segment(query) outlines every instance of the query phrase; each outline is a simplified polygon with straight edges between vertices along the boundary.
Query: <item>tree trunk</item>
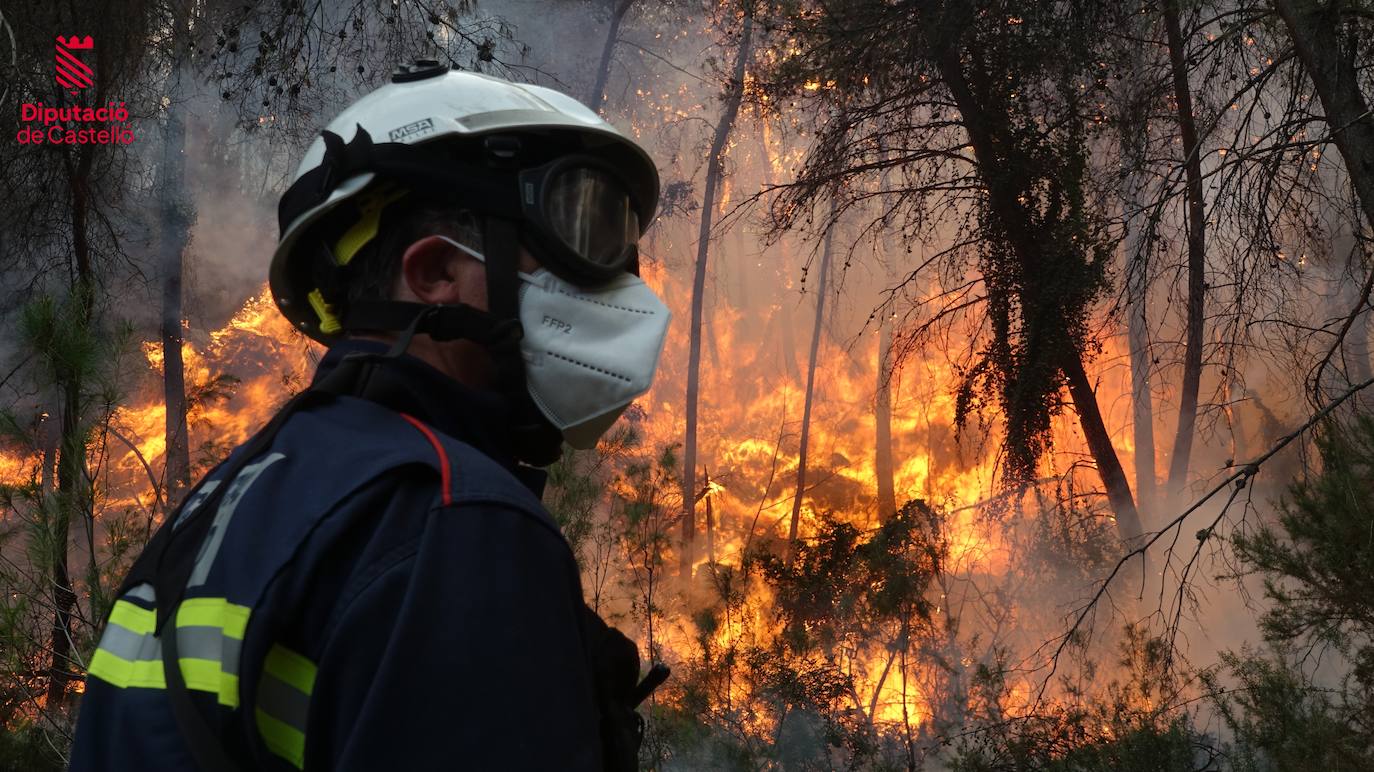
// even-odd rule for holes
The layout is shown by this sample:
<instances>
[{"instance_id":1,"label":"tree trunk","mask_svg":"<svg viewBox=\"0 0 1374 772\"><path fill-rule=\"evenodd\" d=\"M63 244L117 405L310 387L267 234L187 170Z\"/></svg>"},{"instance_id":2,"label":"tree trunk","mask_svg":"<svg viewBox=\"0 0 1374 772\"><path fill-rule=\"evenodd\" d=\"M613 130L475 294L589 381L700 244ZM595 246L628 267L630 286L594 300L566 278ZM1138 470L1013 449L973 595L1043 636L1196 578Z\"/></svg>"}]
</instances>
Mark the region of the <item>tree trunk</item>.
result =
<instances>
[{"instance_id":1,"label":"tree trunk","mask_svg":"<svg viewBox=\"0 0 1374 772\"><path fill-rule=\"evenodd\" d=\"M689 574L694 557L698 410L700 379L702 320L711 231L717 189L722 175L723 156L742 99L745 66L749 57L753 18L746 15L729 88L720 117L716 125L706 172L692 296L689 353L682 491L683 506L680 569L684 578Z\"/></svg>"},{"instance_id":2,"label":"tree trunk","mask_svg":"<svg viewBox=\"0 0 1374 772\"><path fill-rule=\"evenodd\" d=\"M1082 353L1067 340L1058 342L1057 365L1065 378L1084 434L1116 518L1118 534L1128 548L1137 544L1143 531L1131 490L1100 413L1096 398L1083 366ZM999 126L971 91L959 51L945 31L933 31L931 43L941 75L956 104L975 156L981 165L995 167L1002 162L1003 155L997 148L1013 148L1018 140L1007 136L1004 127ZM985 174L983 180L988 190L988 206L1001 224L1013 249L1029 274L1045 263L1027 213L1017 199L1017 192L1003 177ZM1022 298L1022 306L1035 305L1035 298Z\"/></svg>"},{"instance_id":3,"label":"tree trunk","mask_svg":"<svg viewBox=\"0 0 1374 772\"><path fill-rule=\"evenodd\" d=\"M1155 509L1156 490L1155 447L1153 408L1151 385L1152 358L1150 352L1148 322L1148 292L1147 261L1148 239L1143 237L1144 222L1136 222L1126 241L1127 259L1127 276L1126 285L1133 416L1134 461L1137 495L1140 510L1148 517ZM1136 202L1127 201L1127 206L1135 206Z\"/></svg>"},{"instance_id":4,"label":"tree trunk","mask_svg":"<svg viewBox=\"0 0 1374 772\"><path fill-rule=\"evenodd\" d=\"M57 504L53 512L50 566L53 618L49 633L50 664L46 706L51 709L60 709L66 703L67 687L72 679L73 610L77 601L69 571L69 537L73 514L90 519L88 489L86 477L86 439L82 420L84 375L81 366L64 367L58 378L62 404L60 448L57 465ZM95 150L93 146L64 147L63 155L70 195L72 222L72 293L66 302L76 304L79 323L87 327L93 319L95 285L88 228L92 204L89 185ZM59 105L65 102L65 96L59 92ZM84 328L74 334L90 334Z\"/></svg>"},{"instance_id":5,"label":"tree trunk","mask_svg":"<svg viewBox=\"0 0 1374 772\"><path fill-rule=\"evenodd\" d=\"M1360 202L1367 225L1374 228L1374 116L1360 86L1355 65L1354 49L1359 42L1351 34L1342 38L1338 12L1343 3L1312 0L1275 0L1274 5L1288 28L1299 57L1312 81L1325 113L1333 141L1341 155Z\"/></svg>"},{"instance_id":6,"label":"tree trunk","mask_svg":"<svg viewBox=\"0 0 1374 772\"><path fill-rule=\"evenodd\" d=\"M1168 484L1171 497L1180 494L1186 484L1195 429L1202 363L1205 288L1205 234L1206 220L1200 159L1201 149L1192 107L1185 48L1178 12L1177 0L1165 2L1163 12L1168 42L1177 114L1185 157L1187 212L1188 289L1186 308L1186 340L1176 436L1173 447Z\"/></svg>"},{"instance_id":7,"label":"tree trunk","mask_svg":"<svg viewBox=\"0 0 1374 772\"><path fill-rule=\"evenodd\" d=\"M795 554L795 546L798 536L800 507L805 490L808 455L810 418L813 404L814 386L819 347L823 326L833 240L835 200L832 196L831 216L823 242L817 287L816 310L807 368L803 413L800 434L796 488L791 514L786 559L789 567Z\"/></svg>"},{"instance_id":8,"label":"tree trunk","mask_svg":"<svg viewBox=\"0 0 1374 772\"><path fill-rule=\"evenodd\" d=\"M594 112L599 111L605 100L605 90L608 81L610 68L618 39L619 30L628 11L636 0L617 0L614 5L593 86L587 96L586 103Z\"/></svg>"},{"instance_id":9,"label":"tree trunk","mask_svg":"<svg viewBox=\"0 0 1374 772\"><path fill-rule=\"evenodd\" d=\"M161 318L161 340L163 356L163 386L165 406L165 433L166 445L164 482L167 506L174 507L181 493L190 483L190 469L183 355L183 299L182 292L183 256L188 243L190 220L186 213L185 166L186 125L179 107L174 105L165 111L163 159L159 171ZM174 103L180 98L182 78L180 62L176 62L170 94Z\"/></svg>"},{"instance_id":10,"label":"tree trunk","mask_svg":"<svg viewBox=\"0 0 1374 772\"><path fill-rule=\"evenodd\" d=\"M891 386L890 359L892 340L892 327L889 313L883 309L880 322L877 385L875 397L875 470L877 477L877 497L879 522L885 522L895 514L896 508L891 435Z\"/></svg>"},{"instance_id":11,"label":"tree trunk","mask_svg":"<svg viewBox=\"0 0 1374 772\"><path fill-rule=\"evenodd\" d=\"M1130 362L1136 499L1142 518L1147 520L1155 509L1156 483L1153 401L1150 381L1153 363L1150 348L1148 319L1149 307L1149 258L1154 240L1154 226L1144 211L1148 182L1145 153L1148 136L1149 97L1144 88L1139 86L1126 94L1119 117L1121 154L1126 170L1122 183L1121 198L1127 230L1124 242L1125 288L1125 304ZM1144 56L1137 52L1134 63L1139 70L1145 67Z\"/></svg>"},{"instance_id":12,"label":"tree trunk","mask_svg":"<svg viewBox=\"0 0 1374 772\"><path fill-rule=\"evenodd\" d=\"M704 486L705 520L708 561L712 564L716 563L715 546L715 525L712 501L713 496L710 488L711 484L708 469L704 469Z\"/></svg>"},{"instance_id":13,"label":"tree trunk","mask_svg":"<svg viewBox=\"0 0 1374 772\"><path fill-rule=\"evenodd\" d=\"M1335 145L1342 158L1368 227L1374 227L1374 115L1360 85L1355 54L1359 42L1352 33L1341 34L1340 9L1346 3L1309 0L1275 0L1274 5L1289 31L1298 55L1317 92ZM1360 380L1370 369L1368 350L1370 313L1365 311L1347 331L1346 352L1355 361L1349 369L1351 380Z\"/></svg>"},{"instance_id":14,"label":"tree trunk","mask_svg":"<svg viewBox=\"0 0 1374 772\"><path fill-rule=\"evenodd\" d=\"M1061 364L1080 422L1080 426L1095 462L1115 516L1119 538L1128 547L1136 547L1144 531L1127 478L1116 454L1090 382L1082 365L1081 355L1077 352L1066 352Z\"/></svg>"}]
</instances>

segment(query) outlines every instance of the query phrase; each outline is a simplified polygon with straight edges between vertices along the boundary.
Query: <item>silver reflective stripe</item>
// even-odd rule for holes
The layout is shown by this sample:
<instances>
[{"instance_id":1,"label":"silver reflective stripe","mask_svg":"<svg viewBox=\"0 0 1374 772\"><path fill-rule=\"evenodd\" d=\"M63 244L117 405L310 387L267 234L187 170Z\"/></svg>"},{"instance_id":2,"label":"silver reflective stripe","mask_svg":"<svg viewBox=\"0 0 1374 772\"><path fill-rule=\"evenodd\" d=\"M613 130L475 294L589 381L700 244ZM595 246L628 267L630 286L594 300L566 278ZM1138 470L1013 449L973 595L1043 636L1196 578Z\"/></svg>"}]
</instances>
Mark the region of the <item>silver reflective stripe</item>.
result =
<instances>
[{"instance_id":1,"label":"silver reflective stripe","mask_svg":"<svg viewBox=\"0 0 1374 772\"><path fill-rule=\"evenodd\" d=\"M218 663L222 673L237 676L241 641L224 635L219 628L201 626L177 628L179 656L183 659L202 659ZM99 648L128 661L162 660L161 642L151 633L141 635L116 624L110 624L101 640Z\"/></svg>"},{"instance_id":2,"label":"silver reflective stripe","mask_svg":"<svg viewBox=\"0 0 1374 772\"><path fill-rule=\"evenodd\" d=\"M113 623L107 627L98 647L127 661L161 660L161 644L152 633L140 634Z\"/></svg>"},{"instance_id":3,"label":"silver reflective stripe","mask_svg":"<svg viewBox=\"0 0 1374 772\"><path fill-rule=\"evenodd\" d=\"M273 717L304 733L306 729L310 696L291 685L264 672L259 688L258 703L259 708Z\"/></svg>"},{"instance_id":4,"label":"silver reflective stripe","mask_svg":"<svg viewBox=\"0 0 1374 772\"><path fill-rule=\"evenodd\" d=\"M155 602L155 592L152 584L148 583L144 583L134 587L125 594L123 597L132 598L149 603Z\"/></svg>"},{"instance_id":5,"label":"silver reflective stripe","mask_svg":"<svg viewBox=\"0 0 1374 772\"><path fill-rule=\"evenodd\" d=\"M180 511L176 520L173 525L174 530L182 525L188 518L220 484L220 480L211 480L204 483L196 493L188 499Z\"/></svg>"},{"instance_id":6,"label":"silver reflective stripe","mask_svg":"<svg viewBox=\"0 0 1374 772\"><path fill-rule=\"evenodd\" d=\"M224 635L219 628L201 626L177 627L178 654L180 658L202 659L218 662L223 673L237 676L241 641Z\"/></svg>"},{"instance_id":7,"label":"silver reflective stripe","mask_svg":"<svg viewBox=\"0 0 1374 772\"><path fill-rule=\"evenodd\" d=\"M215 560L223 540L225 531L233 517L238 504L251 486L265 469L286 456L280 453L273 453L260 460L245 466L235 478L226 492L217 510L208 535L198 554L191 574L187 584L188 588L203 585Z\"/></svg>"}]
</instances>

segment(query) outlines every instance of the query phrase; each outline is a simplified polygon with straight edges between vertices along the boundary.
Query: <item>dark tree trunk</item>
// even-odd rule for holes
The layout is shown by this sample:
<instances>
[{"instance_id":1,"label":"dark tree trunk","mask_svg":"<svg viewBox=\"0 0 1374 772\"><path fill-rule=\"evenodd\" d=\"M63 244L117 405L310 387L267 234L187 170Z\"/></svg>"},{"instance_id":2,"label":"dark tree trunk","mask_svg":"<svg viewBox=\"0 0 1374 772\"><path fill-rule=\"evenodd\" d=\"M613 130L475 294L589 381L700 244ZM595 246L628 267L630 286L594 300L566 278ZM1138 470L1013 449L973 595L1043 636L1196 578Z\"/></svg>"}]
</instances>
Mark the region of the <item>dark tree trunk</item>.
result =
<instances>
[{"instance_id":1,"label":"dark tree trunk","mask_svg":"<svg viewBox=\"0 0 1374 772\"><path fill-rule=\"evenodd\" d=\"M1082 354L1069 339L1049 342L1054 360L1066 381L1085 437L1116 519L1119 537L1127 547L1137 544L1142 532L1142 526L1129 485L1102 418L1096 398L1083 366ZM975 156L982 165L997 168L1005 159L999 148L1009 151L1020 142L973 94L957 45L946 31L931 31L930 44L942 77L956 104ZM1030 217L1018 200L1018 191L1007 177L1000 175L984 175L983 182L987 186L989 210L1000 224L1017 258L1028 275L1036 275L1045 263ZM1021 297L1021 306L1031 308L1042 306L1042 298Z\"/></svg>"},{"instance_id":2,"label":"dark tree trunk","mask_svg":"<svg viewBox=\"0 0 1374 772\"><path fill-rule=\"evenodd\" d=\"M1360 203L1367 225L1374 227L1374 118L1359 82L1354 53L1359 42L1352 34L1343 34L1339 11L1347 3L1312 0L1275 0L1274 5L1288 28L1299 57L1312 81L1325 113L1333 141L1341 155Z\"/></svg>"},{"instance_id":3,"label":"dark tree trunk","mask_svg":"<svg viewBox=\"0 0 1374 772\"><path fill-rule=\"evenodd\" d=\"M1149 337L1149 259L1154 238L1154 225L1144 210L1147 195L1146 152L1150 99L1145 86L1139 85L1127 92L1119 114L1121 155L1126 168L1121 187L1121 198L1127 230L1124 242L1125 286L1125 306L1131 377L1132 415L1136 499L1142 519L1148 521L1156 505L1156 483L1153 397L1151 389L1152 361ZM1137 53L1135 59L1137 69L1145 68L1144 54Z\"/></svg>"},{"instance_id":4,"label":"dark tree trunk","mask_svg":"<svg viewBox=\"0 0 1374 772\"><path fill-rule=\"evenodd\" d=\"M1116 520L1118 534L1122 542L1129 547L1136 546L1144 532L1132 495L1130 487L1112 443L1093 390L1082 364L1081 354L1071 351L1064 355L1061 367L1066 379L1083 434L1096 464Z\"/></svg>"},{"instance_id":5,"label":"dark tree trunk","mask_svg":"<svg viewBox=\"0 0 1374 772\"><path fill-rule=\"evenodd\" d=\"M608 26L607 32L593 85L586 98L587 105L594 111L599 111L605 100L605 90L609 77L609 73L621 26L629 10L636 0L616 0Z\"/></svg>"},{"instance_id":6,"label":"dark tree trunk","mask_svg":"<svg viewBox=\"0 0 1374 772\"><path fill-rule=\"evenodd\" d=\"M1127 238L1128 270L1126 285L1132 395L1134 452L1137 494L1140 510L1147 515L1155 510L1156 489L1155 448L1153 401L1150 382L1152 367L1148 333L1148 284L1145 251L1145 239L1136 237L1135 232L1144 228L1142 223L1136 225L1131 237Z\"/></svg>"},{"instance_id":7,"label":"dark tree trunk","mask_svg":"<svg viewBox=\"0 0 1374 772\"><path fill-rule=\"evenodd\" d=\"M165 500L169 507L175 506L180 494L190 484L190 469L184 365L182 355L183 333L183 297L182 293L183 257L188 243L190 219L186 211L185 168L186 124L176 105L166 111L163 156L159 174L161 310L161 340L163 356L163 385L165 405ZM181 75L179 65L170 90L174 102L181 94Z\"/></svg>"},{"instance_id":8,"label":"dark tree trunk","mask_svg":"<svg viewBox=\"0 0 1374 772\"><path fill-rule=\"evenodd\" d=\"M1177 429L1171 460L1168 483L1170 496L1179 494L1186 484L1195 429L1202 363L1205 290L1205 207L1200 159L1201 149L1194 116L1188 79L1185 45L1182 35L1176 0L1164 2L1163 13L1168 41L1176 108L1185 158L1187 213L1188 290L1187 294L1185 347Z\"/></svg>"},{"instance_id":9,"label":"dark tree trunk","mask_svg":"<svg viewBox=\"0 0 1374 772\"><path fill-rule=\"evenodd\" d=\"M816 309L808 360L803 412L800 433L796 488L790 519L787 558L789 566L795 553L795 545L798 535L800 508L805 491L808 459L810 418L813 404L814 386L820 341L823 329L825 305L828 286L833 238L834 199L832 197L831 216L823 242L816 292Z\"/></svg>"},{"instance_id":10,"label":"dark tree trunk","mask_svg":"<svg viewBox=\"0 0 1374 772\"><path fill-rule=\"evenodd\" d=\"M684 577L689 574L694 557L698 412L704 300L712 223L716 195L722 174L723 155L743 96L745 66L749 58L753 19L746 15L729 86L720 117L716 125L706 171L692 295L688 379L686 394L686 418L682 490L683 511L680 568Z\"/></svg>"},{"instance_id":11,"label":"dark tree trunk","mask_svg":"<svg viewBox=\"0 0 1374 772\"><path fill-rule=\"evenodd\" d=\"M57 465L57 502L52 523L50 569L53 614L49 644L51 654L47 698L47 708L58 709L65 704L68 686L75 671L72 658L73 622L72 612L77 600L70 576L68 545L73 514L91 520L86 472L86 438L82 419L84 382L82 368L79 364L64 369L58 380L62 403L60 441ZM73 292L68 302L77 304L80 324L87 327L93 319L95 286L88 230L91 204L89 186L94 150L90 145L64 151L70 191L72 230ZM74 334L89 334L84 329Z\"/></svg>"}]
</instances>

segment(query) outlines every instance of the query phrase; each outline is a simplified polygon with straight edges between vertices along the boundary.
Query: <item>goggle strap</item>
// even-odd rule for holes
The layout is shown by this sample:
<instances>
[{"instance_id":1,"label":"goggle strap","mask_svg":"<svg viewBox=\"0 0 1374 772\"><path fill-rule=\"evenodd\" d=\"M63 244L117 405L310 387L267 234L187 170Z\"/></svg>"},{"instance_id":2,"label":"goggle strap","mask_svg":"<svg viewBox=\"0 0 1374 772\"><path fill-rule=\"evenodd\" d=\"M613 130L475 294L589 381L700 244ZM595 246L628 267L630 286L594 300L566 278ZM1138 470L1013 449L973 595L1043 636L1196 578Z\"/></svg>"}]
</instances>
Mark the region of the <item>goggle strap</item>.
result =
<instances>
[{"instance_id":1,"label":"goggle strap","mask_svg":"<svg viewBox=\"0 0 1374 772\"><path fill-rule=\"evenodd\" d=\"M424 148L403 143L373 143L367 132L359 127L353 140L346 144L333 132L322 132L326 148L321 164L301 177L283 195L278 206L279 226L282 232L299 217L328 199L336 186L348 178L371 172L381 178L398 182L409 188L455 198L459 204L485 215L519 217L521 212L518 188L511 179L497 179L490 167L451 160ZM464 180L461 189L453 184L455 179Z\"/></svg>"}]
</instances>

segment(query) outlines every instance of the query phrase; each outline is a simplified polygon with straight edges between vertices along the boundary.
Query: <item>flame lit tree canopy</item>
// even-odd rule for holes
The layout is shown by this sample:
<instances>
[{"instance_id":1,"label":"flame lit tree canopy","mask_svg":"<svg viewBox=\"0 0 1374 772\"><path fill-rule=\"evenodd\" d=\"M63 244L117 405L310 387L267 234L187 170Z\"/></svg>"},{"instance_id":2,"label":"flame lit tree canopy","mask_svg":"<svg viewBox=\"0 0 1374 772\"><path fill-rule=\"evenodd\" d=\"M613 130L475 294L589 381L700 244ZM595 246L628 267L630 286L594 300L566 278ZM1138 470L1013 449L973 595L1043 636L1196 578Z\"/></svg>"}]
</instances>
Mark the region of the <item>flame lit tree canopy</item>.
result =
<instances>
[{"instance_id":1,"label":"flame lit tree canopy","mask_svg":"<svg viewBox=\"0 0 1374 772\"><path fill-rule=\"evenodd\" d=\"M1006 431L1006 481L1014 483L1030 480L1051 443L1051 419L1062 409L1061 390L1067 384L1078 403L1073 381L1096 348L1089 324L1093 308L1110 287L1106 270L1112 244L1090 181L1089 148L1102 123L1094 97L1106 84L1100 68L1103 27L1115 23L1119 4L1110 2L949 2L910 0L896 3L845 2L801 5L773 25L777 39L787 41L762 75L764 103L799 97L820 102L814 143L795 181L781 188L771 203L772 222L779 230L795 226L830 189L842 191L836 218L861 207L872 213L869 232L896 231L907 245L954 230L953 245L925 261L906 265L908 283L938 271L942 294L926 306L931 312L898 347L898 355L911 352L939 322L978 313L978 338L958 383L957 418L962 426L993 404L1001 409Z\"/></svg>"}]
</instances>

